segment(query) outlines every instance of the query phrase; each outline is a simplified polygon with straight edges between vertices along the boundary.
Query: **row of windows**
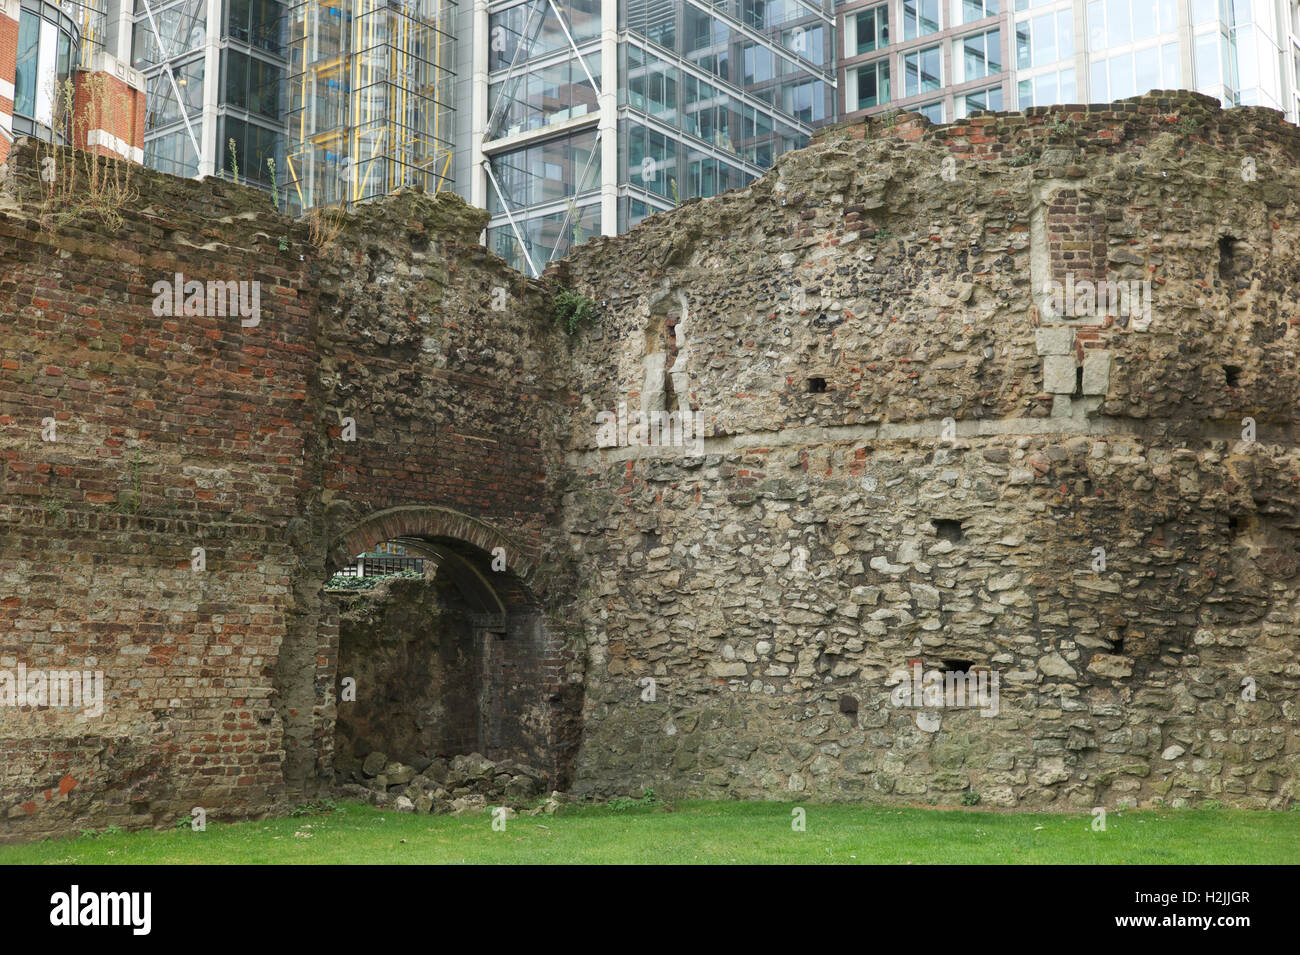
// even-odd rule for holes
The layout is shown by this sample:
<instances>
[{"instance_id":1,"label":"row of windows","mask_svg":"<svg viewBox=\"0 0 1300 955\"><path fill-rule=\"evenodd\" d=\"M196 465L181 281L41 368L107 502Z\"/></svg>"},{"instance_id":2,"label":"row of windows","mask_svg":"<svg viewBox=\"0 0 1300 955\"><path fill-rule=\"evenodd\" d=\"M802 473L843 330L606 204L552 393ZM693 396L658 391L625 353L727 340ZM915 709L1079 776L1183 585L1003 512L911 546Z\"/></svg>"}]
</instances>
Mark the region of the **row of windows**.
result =
<instances>
[{"instance_id":1,"label":"row of windows","mask_svg":"<svg viewBox=\"0 0 1300 955\"><path fill-rule=\"evenodd\" d=\"M1001 111L1004 107L1004 100L1002 88L998 86L958 95L954 99L955 118L960 119L978 111ZM919 113L939 125L947 121L944 101L939 100L910 107L910 111ZM887 75L885 81L887 87Z\"/></svg>"},{"instance_id":2,"label":"row of windows","mask_svg":"<svg viewBox=\"0 0 1300 955\"><path fill-rule=\"evenodd\" d=\"M862 55L887 46L890 41L890 4L883 3L864 10L851 13L845 17L844 26L845 33L844 48L846 56ZM940 13L944 6L943 0L903 0L901 7L903 40L911 40L938 32L940 28ZM949 13L946 25L950 27L975 22L998 14L1002 11L1001 0L948 0Z\"/></svg>"},{"instance_id":3,"label":"row of windows","mask_svg":"<svg viewBox=\"0 0 1300 955\"><path fill-rule=\"evenodd\" d=\"M1178 5L1176 0L1090 0L1087 4L1088 49L1102 52L1120 46L1147 41L1178 29ZM1042 66L1072 57L1076 51L1073 10L1055 0L1029 3L1022 0L1015 9L1030 10L1055 4L1057 8L1016 20L1016 65L1019 70ZM891 41L890 4L886 3L850 14L845 19L845 56L861 56L885 48ZM1193 0L1193 21L1197 24L1219 20L1235 27L1251 21L1251 4L1234 0ZM941 0L909 0L902 5L905 41L938 31ZM998 14L999 0L952 0L951 26Z\"/></svg>"},{"instance_id":4,"label":"row of windows","mask_svg":"<svg viewBox=\"0 0 1300 955\"><path fill-rule=\"evenodd\" d=\"M1089 39L1090 49L1097 50L1142 41L1177 28L1174 0L1160 0L1146 5L1134 5L1128 0L1094 0L1088 4ZM1058 9L1016 21L1016 45L1017 68L1023 69L1047 64L1074 56L1074 30L1073 15L1070 9ZM889 42L889 7L882 5L849 17L846 21L846 53L851 56L862 55L886 47ZM919 18L914 21L926 27L916 35L936 31L928 28L929 21Z\"/></svg>"},{"instance_id":5,"label":"row of windows","mask_svg":"<svg viewBox=\"0 0 1300 955\"><path fill-rule=\"evenodd\" d=\"M952 40L953 83L963 83L996 75L1003 71L1000 28ZM881 105L890 101L891 57L848 70L845 107L849 112ZM906 98L940 90L945 85L943 74L943 46L937 45L900 55L903 79L902 97Z\"/></svg>"},{"instance_id":6,"label":"row of windows","mask_svg":"<svg viewBox=\"0 0 1300 955\"><path fill-rule=\"evenodd\" d=\"M1153 89L1174 89L1182 86L1179 50L1176 41L1120 53L1091 62L1087 98L1094 102L1106 102L1136 96ZM1218 95L1222 86L1230 93L1238 88L1237 61L1234 46L1217 30L1196 36L1194 52L1198 89ZM1069 67L1036 72L1034 76L1017 79L1018 108L1080 102L1075 70ZM858 109L882 105L890 102L889 61L879 61L858 71ZM1000 89L994 105L968 105L969 109L1002 109ZM937 103L915 108L932 117ZM969 94L963 100L968 101L983 94ZM959 104L958 117L964 115Z\"/></svg>"},{"instance_id":7,"label":"row of windows","mask_svg":"<svg viewBox=\"0 0 1300 955\"><path fill-rule=\"evenodd\" d=\"M1153 38L1157 35L1174 31L1179 28L1175 0L1145 0L1135 3L1130 0L1091 0L1086 7L1089 29L1089 48L1094 51Z\"/></svg>"},{"instance_id":8,"label":"row of windows","mask_svg":"<svg viewBox=\"0 0 1300 955\"><path fill-rule=\"evenodd\" d=\"M1032 13L1016 20L1013 50L1018 108L1084 101L1105 102L1139 95L1151 89L1192 87L1215 96L1229 106L1260 102L1278 107L1280 96L1269 99L1269 71L1260 67L1277 59L1276 45L1256 26L1234 26L1226 30L1217 25L1250 21L1253 7L1235 0L1192 0L1193 21L1213 25L1197 28L1192 51L1194 84L1181 68L1176 32L1179 7L1175 0L1150 0L1144 4L1125 0L1091 0L1087 3L1090 61L1087 79L1076 82L1074 60L1079 51L1072 9L1060 0L1026 1L1015 6ZM954 40L949 61L951 77L944 77L943 47L938 44L847 69L845 79L846 112L882 106L893 99L912 98L1002 71L997 30ZM854 35L854 53L888 45L889 5L882 4L848 18L861 27Z\"/></svg>"}]
</instances>

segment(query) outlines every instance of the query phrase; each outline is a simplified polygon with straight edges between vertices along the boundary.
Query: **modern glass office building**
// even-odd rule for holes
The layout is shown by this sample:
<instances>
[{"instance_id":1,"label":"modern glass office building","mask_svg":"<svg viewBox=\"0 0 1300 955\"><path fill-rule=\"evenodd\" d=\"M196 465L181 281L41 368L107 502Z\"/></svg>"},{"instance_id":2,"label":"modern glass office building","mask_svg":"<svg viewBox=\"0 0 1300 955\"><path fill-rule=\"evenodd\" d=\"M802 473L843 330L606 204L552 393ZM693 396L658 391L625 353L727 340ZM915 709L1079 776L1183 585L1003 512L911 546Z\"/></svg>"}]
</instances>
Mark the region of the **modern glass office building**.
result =
<instances>
[{"instance_id":1,"label":"modern glass office building","mask_svg":"<svg viewBox=\"0 0 1300 955\"><path fill-rule=\"evenodd\" d=\"M281 179L288 184L287 202L290 209L355 202L417 184L434 193L450 182L453 152L454 74L452 67L456 3L445 0L300 0L288 12L287 146Z\"/></svg>"},{"instance_id":2,"label":"modern glass office building","mask_svg":"<svg viewBox=\"0 0 1300 955\"><path fill-rule=\"evenodd\" d=\"M804 146L814 126L834 118L833 16L816 3L782 0L496 0L475 27L477 92L469 98L477 116L460 186L463 196L491 211L488 245L517 267L535 274L585 236L622 232L652 212L744 185L763 173L780 153Z\"/></svg>"},{"instance_id":3,"label":"modern glass office building","mask_svg":"<svg viewBox=\"0 0 1300 955\"><path fill-rule=\"evenodd\" d=\"M1300 2L1293 0L740 0L202 0L83 0L107 6L110 36L115 17L133 28L133 63L147 74L146 163L179 175L226 175L270 187L269 158L288 210L361 200L415 183L431 191L450 187L491 214L487 243L518 268L535 274L585 236L623 232L652 212L745 184L763 173L782 152L801 147L818 124L889 110L917 110L941 123L981 110L1115 100L1156 88L1195 88L1231 105L1268 105L1297 120ZM35 59L57 72L76 28L68 1L22 0L26 22L43 21Z\"/></svg>"},{"instance_id":4,"label":"modern glass office building","mask_svg":"<svg viewBox=\"0 0 1300 955\"><path fill-rule=\"evenodd\" d=\"M146 164L182 176L221 175L271 189L272 171L285 208L295 211L320 205L355 202L417 183L433 193L450 180L451 155L453 0L135 0L133 61L147 78Z\"/></svg>"},{"instance_id":5,"label":"modern glass office building","mask_svg":"<svg viewBox=\"0 0 1300 955\"><path fill-rule=\"evenodd\" d=\"M1300 58L1300 3L1273 0L897 0L847 0L836 7L842 41L839 64L842 115L845 119L895 109L920 111L936 122L952 121L976 109L1016 109L1061 103L1108 102L1155 89L1194 89L1216 97L1227 106L1252 105L1272 107L1297 120L1297 63Z\"/></svg>"},{"instance_id":6,"label":"modern glass office building","mask_svg":"<svg viewBox=\"0 0 1300 955\"><path fill-rule=\"evenodd\" d=\"M133 65L146 75L146 117L145 164L179 176L232 174L237 166L240 180L269 187L268 158L282 162L284 119L282 88L286 65L283 37L285 6L274 0L137 0L134 13Z\"/></svg>"}]
</instances>

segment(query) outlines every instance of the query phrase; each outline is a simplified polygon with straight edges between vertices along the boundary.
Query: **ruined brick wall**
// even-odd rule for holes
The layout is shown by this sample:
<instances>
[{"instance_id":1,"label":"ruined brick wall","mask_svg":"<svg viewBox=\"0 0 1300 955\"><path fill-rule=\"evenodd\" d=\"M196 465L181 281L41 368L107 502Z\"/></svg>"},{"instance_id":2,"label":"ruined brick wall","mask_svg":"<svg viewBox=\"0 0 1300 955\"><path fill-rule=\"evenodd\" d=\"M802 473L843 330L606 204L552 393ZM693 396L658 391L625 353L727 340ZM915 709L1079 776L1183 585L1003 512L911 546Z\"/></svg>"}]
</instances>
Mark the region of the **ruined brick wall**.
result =
<instances>
[{"instance_id":1,"label":"ruined brick wall","mask_svg":"<svg viewBox=\"0 0 1300 955\"><path fill-rule=\"evenodd\" d=\"M320 591L329 572L379 541L404 537L445 542L483 580L499 547L511 571L492 585L517 616L488 723L514 720L549 746L548 775L580 792L954 802L973 792L986 804L1032 808L1201 803L1278 807L1296 798L1299 581L1296 444L1297 131L1266 110L1221 111L1203 96L1156 94L1104 108L1051 108L932 127L919 117L832 129L749 188L657 217L624 237L591 239L543 283L525 281L476 244L485 217L452 197L399 196L367 205L326 252L247 189L146 174L119 231L81 222L43 229L29 201L35 182L30 146L16 147L0 204L0 667L103 669L108 682L104 714L0 707L0 838L107 825L168 825L197 805L219 816L256 814L331 785L341 636L337 603ZM598 448L597 413L620 407L702 414L708 435L696 449ZM261 319L153 314L153 282L184 278L261 281ZM900 673L912 666L997 675L997 707L902 706ZM550 325L551 294L567 285L601 304L598 322L565 340Z\"/></svg>"},{"instance_id":2,"label":"ruined brick wall","mask_svg":"<svg viewBox=\"0 0 1300 955\"><path fill-rule=\"evenodd\" d=\"M197 183L139 171L139 199L123 210L120 229L83 218L58 227L39 222L33 149L20 143L10 157L0 216L0 669L102 671L107 685L101 715L83 709L0 706L0 837L14 838L107 825L170 825L196 805L215 816L256 814L333 781L330 764L337 683L338 615L320 587L339 562L382 539L404 535L445 536L485 550L501 545L512 568L546 599L546 535L555 508L541 418L554 335L539 321L545 295L475 244L484 218L455 198L406 195L363 209L325 252L314 249L306 226L278 216L261 193L217 181ZM155 282L177 282L260 282L260 313L158 314ZM563 632L545 634L549 684L532 688L543 702L558 693L564 670ZM343 418L351 418L356 440L344 440ZM195 548L204 548L205 568L194 570Z\"/></svg>"},{"instance_id":3,"label":"ruined brick wall","mask_svg":"<svg viewBox=\"0 0 1300 955\"><path fill-rule=\"evenodd\" d=\"M972 792L986 805L1046 808L1202 803L1274 808L1296 798L1300 674L1300 472L1296 446L1299 132L1269 110L1222 111L1204 96L1158 93L1111 106L1037 109L935 127L918 117L831 129L751 187L656 217L624 237L587 242L554 275L603 304L600 319L574 351L573 380L589 382L571 419L569 462L580 472L565 519L584 583L580 613L590 644L578 791L614 794L649 786L672 795L955 802ZM708 432L701 449L598 448L596 415L620 405L702 411ZM996 714L924 696L908 708L912 661L927 671L982 671L1000 680Z\"/></svg>"}]
</instances>

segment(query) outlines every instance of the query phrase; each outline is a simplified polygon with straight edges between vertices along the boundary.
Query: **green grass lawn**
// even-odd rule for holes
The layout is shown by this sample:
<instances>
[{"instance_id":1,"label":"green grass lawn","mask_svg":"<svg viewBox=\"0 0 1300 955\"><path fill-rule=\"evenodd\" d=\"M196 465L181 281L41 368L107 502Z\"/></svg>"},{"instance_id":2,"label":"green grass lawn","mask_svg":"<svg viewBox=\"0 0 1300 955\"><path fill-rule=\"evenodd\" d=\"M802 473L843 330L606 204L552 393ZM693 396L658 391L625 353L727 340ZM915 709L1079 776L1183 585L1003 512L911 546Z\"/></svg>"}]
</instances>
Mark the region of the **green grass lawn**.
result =
<instances>
[{"instance_id":1,"label":"green grass lawn","mask_svg":"<svg viewBox=\"0 0 1300 955\"><path fill-rule=\"evenodd\" d=\"M504 831L494 831L490 815L440 816L400 814L349 802L327 812L246 823L209 823L206 833L184 830L105 834L0 847L0 864L76 864L627 863L1081 863L1085 864L1300 863L1300 813L1205 810L1111 812L1104 832L1093 832L1089 814L1059 815L867 807L848 805L806 805L806 831L792 831L792 804L759 802L688 802L666 810L565 807L556 815L509 818Z\"/></svg>"}]
</instances>

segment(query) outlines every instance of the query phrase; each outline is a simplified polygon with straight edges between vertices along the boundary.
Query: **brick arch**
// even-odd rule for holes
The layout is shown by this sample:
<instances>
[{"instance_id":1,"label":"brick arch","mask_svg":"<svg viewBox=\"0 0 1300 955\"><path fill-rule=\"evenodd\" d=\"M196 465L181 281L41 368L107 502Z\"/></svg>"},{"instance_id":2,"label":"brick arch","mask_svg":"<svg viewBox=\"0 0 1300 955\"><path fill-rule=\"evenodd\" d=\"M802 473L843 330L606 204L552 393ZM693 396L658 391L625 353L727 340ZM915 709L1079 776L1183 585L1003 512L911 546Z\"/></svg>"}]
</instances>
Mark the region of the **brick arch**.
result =
<instances>
[{"instance_id":1,"label":"brick arch","mask_svg":"<svg viewBox=\"0 0 1300 955\"><path fill-rule=\"evenodd\" d=\"M383 541L405 538L464 542L489 555L497 547L505 548L507 571L523 584L535 599L547 590L548 580L517 541L488 523L449 508L427 505L409 505L389 508L373 513L334 537L328 551L327 570L333 572L353 562L355 555L369 550Z\"/></svg>"}]
</instances>

